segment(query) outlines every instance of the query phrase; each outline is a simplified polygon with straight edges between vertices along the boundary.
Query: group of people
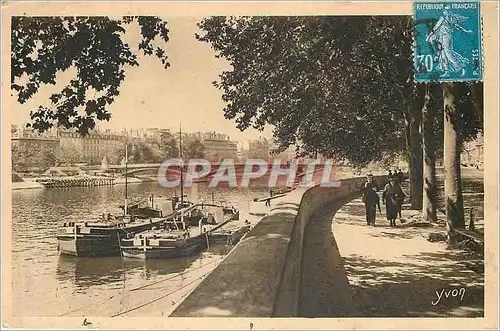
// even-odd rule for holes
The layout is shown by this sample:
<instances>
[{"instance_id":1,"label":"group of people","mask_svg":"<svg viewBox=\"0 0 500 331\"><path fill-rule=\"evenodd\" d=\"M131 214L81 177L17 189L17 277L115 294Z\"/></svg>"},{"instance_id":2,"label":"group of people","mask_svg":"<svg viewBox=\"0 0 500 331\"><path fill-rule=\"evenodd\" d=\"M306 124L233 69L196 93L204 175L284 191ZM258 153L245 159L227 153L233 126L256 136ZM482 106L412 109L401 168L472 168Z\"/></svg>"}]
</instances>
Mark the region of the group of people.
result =
<instances>
[{"instance_id":1,"label":"group of people","mask_svg":"<svg viewBox=\"0 0 500 331\"><path fill-rule=\"evenodd\" d=\"M404 175L401 169L394 169L393 171L389 170L388 173L388 179L393 178L395 178L399 183L400 184L404 179Z\"/></svg>"},{"instance_id":2,"label":"group of people","mask_svg":"<svg viewBox=\"0 0 500 331\"><path fill-rule=\"evenodd\" d=\"M399 168L398 171L394 170L394 172L389 171L388 179L388 183L386 184L382 193L382 199L386 207L386 215L391 227L395 227L397 217L401 218L401 213L402 205L405 199L405 195L400 185L404 178L402 171ZM363 194L362 199L365 205L366 219L367 225L375 225L376 214L377 206L381 214L380 199L378 194L379 188L371 173L368 173L363 188Z\"/></svg>"}]
</instances>

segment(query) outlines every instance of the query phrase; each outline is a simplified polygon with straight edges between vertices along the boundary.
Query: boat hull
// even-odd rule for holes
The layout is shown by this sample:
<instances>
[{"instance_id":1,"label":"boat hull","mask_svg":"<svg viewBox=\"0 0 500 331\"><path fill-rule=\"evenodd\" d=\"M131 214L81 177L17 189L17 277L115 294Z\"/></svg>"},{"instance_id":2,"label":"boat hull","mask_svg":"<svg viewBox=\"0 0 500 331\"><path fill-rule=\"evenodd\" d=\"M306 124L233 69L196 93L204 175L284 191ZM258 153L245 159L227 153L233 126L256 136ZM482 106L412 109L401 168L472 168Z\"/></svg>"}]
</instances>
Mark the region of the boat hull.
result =
<instances>
[{"instance_id":1,"label":"boat hull","mask_svg":"<svg viewBox=\"0 0 500 331\"><path fill-rule=\"evenodd\" d=\"M125 228L111 228L107 229L99 228L87 228L90 233L83 233L80 231L75 237L74 233L57 234L58 246L60 254L81 257L114 256L120 256L120 243L119 239L126 237L127 233L133 232L135 233L147 230L165 221L162 219L157 221L148 223L143 223L139 225Z\"/></svg>"},{"instance_id":2,"label":"boat hull","mask_svg":"<svg viewBox=\"0 0 500 331\"><path fill-rule=\"evenodd\" d=\"M75 238L62 236L58 236L58 245L60 254L81 257L111 256L120 256L120 248L118 239L111 236L83 236Z\"/></svg>"},{"instance_id":3,"label":"boat hull","mask_svg":"<svg viewBox=\"0 0 500 331\"><path fill-rule=\"evenodd\" d=\"M198 253L203 250L203 244L201 241L197 241L185 246L175 247L122 247L122 252L123 256L127 258L144 259L171 259L185 257L194 255Z\"/></svg>"},{"instance_id":4,"label":"boat hull","mask_svg":"<svg viewBox=\"0 0 500 331\"><path fill-rule=\"evenodd\" d=\"M250 226L244 226L229 234L230 233L214 233L209 236L209 241L211 245L222 244L233 245L237 244L244 235L250 230Z\"/></svg>"}]
</instances>

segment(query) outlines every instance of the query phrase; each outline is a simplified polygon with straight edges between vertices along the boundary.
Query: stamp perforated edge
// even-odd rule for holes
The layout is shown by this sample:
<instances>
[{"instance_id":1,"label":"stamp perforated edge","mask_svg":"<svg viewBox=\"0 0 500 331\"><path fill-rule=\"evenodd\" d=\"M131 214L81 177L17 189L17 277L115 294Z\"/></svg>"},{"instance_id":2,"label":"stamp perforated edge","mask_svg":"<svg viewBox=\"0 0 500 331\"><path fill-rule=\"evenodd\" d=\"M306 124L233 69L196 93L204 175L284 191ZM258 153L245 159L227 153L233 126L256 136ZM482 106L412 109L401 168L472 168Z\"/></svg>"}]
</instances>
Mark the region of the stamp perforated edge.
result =
<instances>
[{"instance_id":1,"label":"stamp perforated edge","mask_svg":"<svg viewBox=\"0 0 500 331\"><path fill-rule=\"evenodd\" d=\"M413 23L415 19L416 15L416 3L429 3L438 2L434 0L415 0L412 4L412 65L413 81L417 84L437 83L456 82L470 82L468 83L482 82L484 78L484 73L486 69L485 64L485 53L483 48L484 44L483 40L484 36L484 30L482 12L481 0L476 1L458 0L444 0L439 2L478 2L479 7L478 23L479 31L479 45L481 52L481 60L480 64L481 68L481 76L477 79L446 79L424 80L417 80L416 75L415 56L416 42L416 38L415 27Z\"/></svg>"}]
</instances>

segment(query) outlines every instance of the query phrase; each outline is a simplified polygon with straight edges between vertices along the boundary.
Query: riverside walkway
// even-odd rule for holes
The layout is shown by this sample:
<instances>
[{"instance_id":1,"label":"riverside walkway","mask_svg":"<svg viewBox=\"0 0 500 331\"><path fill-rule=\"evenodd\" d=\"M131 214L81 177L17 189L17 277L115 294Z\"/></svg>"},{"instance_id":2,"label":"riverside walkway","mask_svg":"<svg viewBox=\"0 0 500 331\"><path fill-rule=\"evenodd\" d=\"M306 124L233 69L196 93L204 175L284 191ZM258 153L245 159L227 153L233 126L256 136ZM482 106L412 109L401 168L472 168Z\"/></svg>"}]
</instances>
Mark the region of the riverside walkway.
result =
<instances>
[{"instance_id":1,"label":"riverside walkway","mask_svg":"<svg viewBox=\"0 0 500 331\"><path fill-rule=\"evenodd\" d=\"M365 178L351 178L342 180L341 187L298 188L285 196L272 201L269 213L247 235L226 258L173 312L170 316L176 317L189 316L207 317L224 316L256 316L260 317L283 316L296 316L299 312L299 302L301 282L303 245L306 225L315 214L322 214L326 210L331 210L330 216L346 202L360 194L360 188ZM342 178L340 174L336 178Z\"/></svg>"},{"instance_id":2,"label":"riverside walkway","mask_svg":"<svg viewBox=\"0 0 500 331\"><path fill-rule=\"evenodd\" d=\"M403 210L403 224L399 220L396 229L388 226L383 205L382 215L377 214L377 226L366 226L359 188L364 181L363 177L344 179L340 188L326 188L298 189L284 197L273 201L269 213L202 282L186 299L179 303L170 316L179 317L363 317L371 316L388 317L450 317L482 317L484 286L482 259L462 251L448 251L444 242L428 242L427 238L431 232L445 233L444 226L423 227L419 225L414 211ZM461 291L464 286L467 296L462 299L455 297L437 301L439 291ZM378 176L376 181L385 182L385 177Z\"/></svg>"},{"instance_id":3,"label":"riverside walkway","mask_svg":"<svg viewBox=\"0 0 500 331\"><path fill-rule=\"evenodd\" d=\"M469 252L457 250L448 250L445 242L430 242L426 239L432 234L445 235L445 215L438 214L440 221L437 225L421 222L418 211L403 210L401 220L397 220L397 227L391 228L385 217L385 209L382 204L382 213L377 213L376 227L366 225L362 200L358 198L341 207L332 218L329 213L312 220L304 238L316 238L310 241L305 240L299 316L306 317L480 317L484 315L484 267L482 258ZM441 290L448 292L454 291L466 294L462 296L437 297Z\"/></svg>"}]
</instances>

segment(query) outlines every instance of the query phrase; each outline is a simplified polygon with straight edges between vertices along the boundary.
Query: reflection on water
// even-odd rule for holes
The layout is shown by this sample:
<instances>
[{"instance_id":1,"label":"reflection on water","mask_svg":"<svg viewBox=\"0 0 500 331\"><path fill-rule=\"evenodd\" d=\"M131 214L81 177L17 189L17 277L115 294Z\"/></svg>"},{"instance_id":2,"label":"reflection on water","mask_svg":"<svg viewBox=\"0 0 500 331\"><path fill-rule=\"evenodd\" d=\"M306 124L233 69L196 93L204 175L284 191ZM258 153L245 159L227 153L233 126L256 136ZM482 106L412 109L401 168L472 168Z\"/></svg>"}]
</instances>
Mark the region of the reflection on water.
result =
<instances>
[{"instance_id":1,"label":"reflection on water","mask_svg":"<svg viewBox=\"0 0 500 331\"><path fill-rule=\"evenodd\" d=\"M130 259L123 259L119 257L85 258L80 258L61 255L59 258L56 271L57 279L60 283L72 282L77 289L82 289L87 290L92 287L96 286L107 285L114 288L120 288L127 279L127 275L140 274L142 279L147 280L155 279L158 276L179 273L187 269L196 261L203 256L199 254L194 256L168 260L152 260ZM228 252L226 247L225 249L214 254L221 255Z\"/></svg>"},{"instance_id":2,"label":"reflection on water","mask_svg":"<svg viewBox=\"0 0 500 331\"><path fill-rule=\"evenodd\" d=\"M173 279L169 284L174 287L181 284L186 274L192 273L212 265L230 250L229 246L212 247L207 251L192 257L167 260L144 260L122 259L120 257L80 258L58 255L55 235L58 225L64 221L85 219L92 215L98 216L105 212L122 213L118 206L123 202L125 186L121 185L99 187L13 191L12 204L13 254L14 310L17 315L59 315L83 303L90 303L119 291L127 291L147 283L179 275L179 280ZM249 204L254 198L267 196L268 190L264 182L249 188L223 188L211 189L205 184L196 184L184 191L190 199L208 201L212 199L230 201L240 209L241 219L247 218ZM147 197L151 194L166 196L171 196L181 192L161 187L158 183L129 184L128 191L130 199Z\"/></svg>"},{"instance_id":3,"label":"reflection on water","mask_svg":"<svg viewBox=\"0 0 500 331\"><path fill-rule=\"evenodd\" d=\"M60 256L58 261L56 273L58 281L62 283L67 282L73 282L76 288L88 288L97 285L109 284L110 286L119 282L122 282L124 278L124 271L122 258L110 257L95 259L83 258L79 258L68 256Z\"/></svg>"}]
</instances>

